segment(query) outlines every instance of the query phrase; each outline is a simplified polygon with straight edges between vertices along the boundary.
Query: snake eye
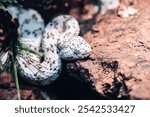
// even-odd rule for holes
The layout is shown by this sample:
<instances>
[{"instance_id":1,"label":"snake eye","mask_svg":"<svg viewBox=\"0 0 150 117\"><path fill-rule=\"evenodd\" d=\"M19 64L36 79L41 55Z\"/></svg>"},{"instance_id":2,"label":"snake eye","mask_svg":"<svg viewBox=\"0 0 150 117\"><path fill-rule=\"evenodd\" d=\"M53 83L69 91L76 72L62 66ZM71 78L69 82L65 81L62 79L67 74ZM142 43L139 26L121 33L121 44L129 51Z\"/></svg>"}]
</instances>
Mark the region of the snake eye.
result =
<instances>
[{"instance_id":1,"label":"snake eye","mask_svg":"<svg viewBox=\"0 0 150 117\"><path fill-rule=\"evenodd\" d=\"M51 26L54 24L50 23L50 27Z\"/></svg>"},{"instance_id":2,"label":"snake eye","mask_svg":"<svg viewBox=\"0 0 150 117\"><path fill-rule=\"evenodd\" d=\"M80 54L80 51L76 49L75 51L74 49L74 54L76 55Z\"/></svg>"}]
</instances>

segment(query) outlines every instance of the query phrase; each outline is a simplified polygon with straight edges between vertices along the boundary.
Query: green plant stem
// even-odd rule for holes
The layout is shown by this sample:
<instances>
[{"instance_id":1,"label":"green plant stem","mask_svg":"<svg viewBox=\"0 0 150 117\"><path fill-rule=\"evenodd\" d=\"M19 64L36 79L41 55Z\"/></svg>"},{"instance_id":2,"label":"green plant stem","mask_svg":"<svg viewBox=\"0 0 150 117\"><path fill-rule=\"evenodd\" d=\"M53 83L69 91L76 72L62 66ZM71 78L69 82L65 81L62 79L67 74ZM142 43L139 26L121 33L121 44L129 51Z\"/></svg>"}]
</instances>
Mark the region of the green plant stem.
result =
<instances>
[{"instance_id":1,"label":"green plant stem","mask_svg":"<svg viewBox=\"0 0 150 117\"><path fill-rule=\"evenodd\" d=\"M24 44L19 42L18 45L18 46L20 50L24 50L37 55L41 58L43 55L44 57L44 53L42 52L38 52L31 49Z\"/></svg>"},{"instance_id":2,"label":"green plant stem","mask_svg":"<svg viewBox=\"0 0 150 117\"><path fill-rule=\"evenodd\" d=\"M21 100L20 91L19 83L17 71L16 62L14 59L13 53L11 52L10 51L12 60L13 68L13 73L15 80L17 90L17 94L18 100Z\"/></svg>"}]
</instances>

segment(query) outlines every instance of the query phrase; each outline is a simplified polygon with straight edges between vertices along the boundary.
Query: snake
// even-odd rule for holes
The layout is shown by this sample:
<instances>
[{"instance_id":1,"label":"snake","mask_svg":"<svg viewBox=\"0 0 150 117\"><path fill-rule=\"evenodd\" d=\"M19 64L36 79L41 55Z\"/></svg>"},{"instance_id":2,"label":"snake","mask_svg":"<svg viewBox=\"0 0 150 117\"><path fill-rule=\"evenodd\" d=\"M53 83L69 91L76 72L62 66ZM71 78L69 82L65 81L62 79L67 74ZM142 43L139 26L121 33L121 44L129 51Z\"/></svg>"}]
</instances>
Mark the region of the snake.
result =
<instances>
[{"instance_id":1,"label":"snake","mask_svg":"<svg viewBox=\"0 0 150 117\"><path fill-rule=\"evenodd\" d=\"M65 15L65 14L57 16L51 20L50 21L50 22L45 25L44 21L41 15L35 10L30 8L26 9L20 6L10 6L9 5L8 10L13 17L18 19L20 25L18 29L19 37L19 42L32 50L33 52L22 49L18 49L17 56L16 54L16 59L17 69L20 76L26 81L32 84L45 86L46 85L50 84L60 77L58 76L60 76L62 69L62 59L67 60L75 60L82 59L89 56L92 50L90 45L82 38L84 37L79 36L80 31L80 27L78 22L73 16L69 15ZM37 54L33 53L35 52L42 52L44 53L42 57Z\"/></svg>"}]
</instances>

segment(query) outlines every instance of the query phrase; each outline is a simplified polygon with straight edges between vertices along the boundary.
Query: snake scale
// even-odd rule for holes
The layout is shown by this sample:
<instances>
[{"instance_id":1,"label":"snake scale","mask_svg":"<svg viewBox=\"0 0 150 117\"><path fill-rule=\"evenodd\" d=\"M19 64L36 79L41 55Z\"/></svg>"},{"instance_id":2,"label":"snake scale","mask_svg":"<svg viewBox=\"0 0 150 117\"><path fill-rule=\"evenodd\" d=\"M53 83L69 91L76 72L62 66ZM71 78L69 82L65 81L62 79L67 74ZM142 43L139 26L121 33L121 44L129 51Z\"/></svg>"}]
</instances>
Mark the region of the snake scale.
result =
<instances>
[{"instance_id":1,"label":"snake scale","mask_svg":"<svg viewBox=\"0 0 150 117\"><path fill-rule=\"evenodd\" d=\"M61 72L61 59L70 60L82 59L89 56L91 51L91 48L89 44L80 36L79 35L80 30L78 22L75 18L69 15L61 15L56 17L45 26L44 21L41 16L38 12L32 9L25 9L21 7L17 6L11 6L7 8L9 9L8 10L13 17L18 19L20 25L18 30L19 36L19 42L25 45L32 50L36 52L43 51L44 53L43 60L36 54L29 51L23 50L20 49L17 54L16 59L17 57L17 68L19 73L23 79L33 84L40 85L47 85L51 83L58 78Z\"/></svg>"}]
</instances>

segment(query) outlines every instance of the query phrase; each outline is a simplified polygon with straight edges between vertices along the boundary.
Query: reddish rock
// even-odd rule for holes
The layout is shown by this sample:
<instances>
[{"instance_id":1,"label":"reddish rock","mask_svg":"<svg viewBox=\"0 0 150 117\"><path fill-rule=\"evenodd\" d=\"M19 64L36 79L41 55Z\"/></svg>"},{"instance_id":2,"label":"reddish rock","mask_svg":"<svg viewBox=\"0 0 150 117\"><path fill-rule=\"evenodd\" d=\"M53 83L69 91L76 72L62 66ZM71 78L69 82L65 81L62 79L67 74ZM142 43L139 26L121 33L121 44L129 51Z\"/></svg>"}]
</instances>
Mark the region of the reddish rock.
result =
<instances>
[{"instance_id":1,"label":"reddish rock","mask_svg":"<svg viewBox=\"0 0 150 117\"><path fill-rule=\"evenodd\" d=\"M0 84L8 84L12 82L13 80L12 75L10 73L6 72L2 72L1 74L0 72Z\"/></svg>"},{"instance_id":2,"label":"reddish rock","mask_svg":"<svg viewBox=\"0 0 150 117\"><path fill-rule=\"evenodd\" d=\"M0 89L0 100L17 100L18 99L17 94L17 90L14 88L10 88L12 89ZM33 92L34 91L27 89L29 90L25 89L23 90L22 88L20 91L21 99L24 100L32 100L39 99L38 97L37 99L37 94Z\"/></svg>"},{"instance_id":3,"label":"reddish rock","mask_svg":"<svg viewBox=\"0 0 150 117\"><path fill-rule=\"evenodd\" d=\"M17 92L14 88L13 90L7 89L0 89L0 100L12 100L17 99Z\"/></svg>"},{"instance_id":4,"label":"reddish rock","mask_svg":"<svg viewBox=\"0 0 150 117\"><path fill-rule=\"evenodd\" d=\"M150 81L148 80L149 81L144 80L143 81L137 82L137 84L132 86L132 89L130 93L129 93L131 97L131 99L146 99L144 100L150 99L150 84L149 86Z\"/></svg>"},{"instance_id":5,"label":"reddish rock","mask_svg":"<svg viewBox=\"0 0 150 117\"><path fill-rule=\"evenodd\" d=\"M149 15L150 7L150 1L145 0L143 1L137 1L138 3L136 7L140 10L136 15L126 18L120 18L112 14L97 17L97 23L93 27L88 33L84 35L85 39L92 45L93 51L91 57L95 60L82 61L78 61L79 66L81 66L85 69L88 69L90 75L88 79L92 80L94 84L95 88L99 93L112 99L150 99L150 84L150 69L150 13Z\"/></svg>"},{"instance_id":6,"label":"reddish rock","mask_svg":"<svg viewBox=\"0 0 150 117\"><path fill-rule=\"evenodd\" d=\"M31 99L29 100L33 100L38 99L36 94L31 90L26 90L28 89L24 90L21 90L21 99L27 100Z\"/></svg>"}]
</instances>

